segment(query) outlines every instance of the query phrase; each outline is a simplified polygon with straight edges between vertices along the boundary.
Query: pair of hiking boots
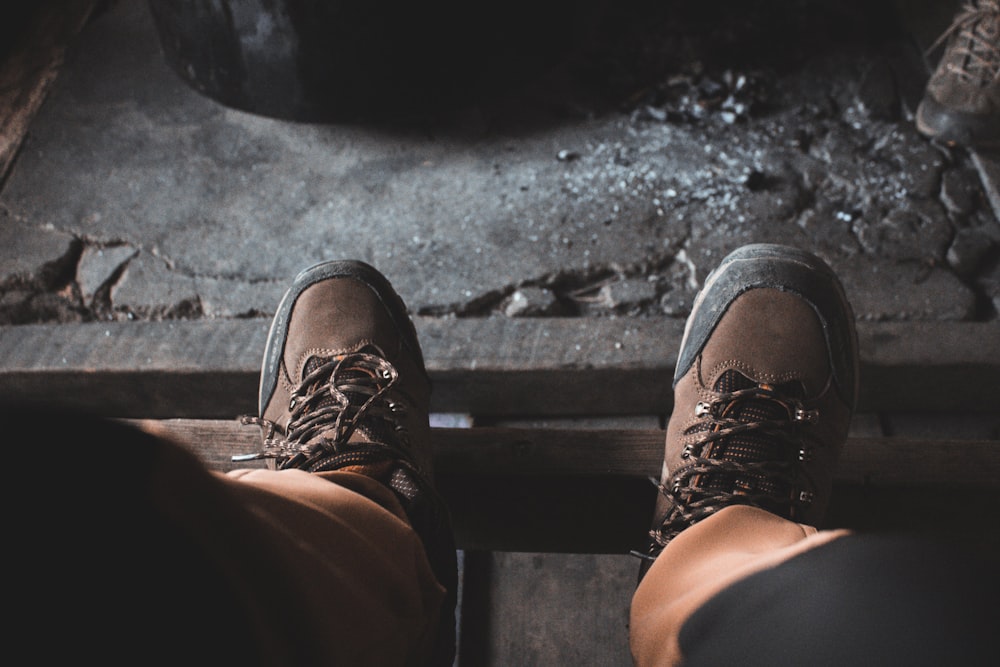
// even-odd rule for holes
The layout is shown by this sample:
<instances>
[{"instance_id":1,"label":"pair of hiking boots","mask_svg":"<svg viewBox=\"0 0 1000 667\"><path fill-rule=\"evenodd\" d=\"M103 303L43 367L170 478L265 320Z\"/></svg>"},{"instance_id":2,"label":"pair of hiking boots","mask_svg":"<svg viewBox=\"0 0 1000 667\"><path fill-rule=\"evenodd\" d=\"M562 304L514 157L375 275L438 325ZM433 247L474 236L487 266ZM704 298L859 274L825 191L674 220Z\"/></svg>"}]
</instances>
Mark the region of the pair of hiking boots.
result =
<instances>
[{"instance_id":1,"label":"pair of hiking boots","mask_svg":"<svg viewBox=\"0 0 1000 667\"><path fill-rule=\"evenodd\" d=\"M931 48L931 52L945 46L937 66L929 80L916 113L915 122L918 131L930 138L949 145L959 145L971 148L1000 149L1000 0L969 0L956 16L951 26Z\"/></svg>"},{"instance_id":2,"label":"pair of hiking boots","mask_svg":"<svg viewBox=\"0 0 1000 667\"><path fill-rule=\"evenodd\" d=\"M674 374L674 405L667 431L664 462L654 523L640 575L677 533L726 506L750 504L794 521L815 525L821 521L831 493L833 466L847 434L857 395L858 356L853 313L836 276L819 258L795 248L756 243L733 251L708 277L688 320ZM263 449L257 456L270 459L275 467L313 471L348 470L375 477L396 493L423 543L436 576L453 597L456 589L455 556L447 509L434 487L428 416L431 387L413 325L403 303L386 278L370 265L356 261L334 261L317 265L300 273L278 307L267 341L260 384L259 415L246 419L262 427ZM439 657L447 663L455 623L443 618Z\"/></svg>"}]
</instances>

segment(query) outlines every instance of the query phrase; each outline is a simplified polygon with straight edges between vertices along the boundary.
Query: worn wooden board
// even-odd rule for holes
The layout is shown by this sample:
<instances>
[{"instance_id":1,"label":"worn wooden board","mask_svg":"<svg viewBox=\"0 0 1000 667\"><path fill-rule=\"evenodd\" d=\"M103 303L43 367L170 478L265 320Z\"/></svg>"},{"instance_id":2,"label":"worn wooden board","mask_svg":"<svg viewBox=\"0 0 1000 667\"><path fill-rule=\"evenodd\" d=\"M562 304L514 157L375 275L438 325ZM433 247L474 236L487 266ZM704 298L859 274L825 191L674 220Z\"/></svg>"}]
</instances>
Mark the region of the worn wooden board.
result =
<instances>
[{"instance_id":1,"label":"worn wooden board","mask_svg":"<svg viewBox=\"0 0 1000 667\"><path fill-rule=\"evenodd\" d=\"M647 430L474 427L470 428L432 428L435 466L441 474L500 475L516 477L561 476L595 476L645 479L658 476L663 456L664 431ZM842 453L836 475L837 482L878 486L950 486L958 483L969 486L1000 489L1000 441L980 440L926 440L898 437L849 437ZM213 469L225 472L239 466L229 460L233 455L255 453L260 445L260 430L255 426L242 425L238 420L149 419L128 421L142 428L185 444Z\"/></svg>"},{"instance_id":2,"label":"worn wooden board","mask_svg":"<svg viewBox=\"0 0 1000 667\"><path fill-rule=\"evenodd\" d=\"M1000 222L1000 150L980 150L970 152L974 164L979 172L984 192L990 203L996 219Z\"/></svg>"},{"instance_id":3,"label":"worn wooden board","mask_svg":"<svg viewBox=\"0 0 1000 667\"><path fill-rule=\"evenodd\" d=\"M415 321L434 387L432 409L438 412L463 412L481 415L576 415L667 414L671 406L671 378L682 331L680 320L627 318L486 318L448 319L417 317ZM175 417L224 418L255 411L261 357L269 323L263 319L0 326L0 400L50 400L111 416L163 418ZM862 323L858 324L862 365L861 410L1000 411L1000 324L973 322Z\"/></svg>"},{"instance_id":4,"label":"worn wooden board","mask_svg":"<svg viewBox=\"0 0 1000 667\"><path fill-rule=\"evenodd\" d=\"M1 20L8 22L2 31L5 39L13 38L1 52L8 54L0 62L0 185L4 181L33 118L43 102L63 63L66 51L91 14L98 0L76 0L69 2L43 0L4 9Z\"/></svg>"},{"instance_id":5,"label":"worn wooden board","mask_svg":"<svg viewBox=\"0 0 1000 667\"><path fill-rule=\"evenodd\" d=\"M434 455L440 489L452 509L459 548L492 550L588 553L623 553L643 545L656 490L648 478L658 476L662 459L663 431L654 430L586 430L493 428L437 429L432 430ZM847 441L836 473L832 525L862 528L929 528L937 520L936 530L968 531L1000 514L1000 441L939 441L898 438L852 438ZM140 427L183 444L215 471L233 470L232 455L257 451L259 432L234 420L173 420L134 420ZM978 509L974 513L954 511L965 502Z\"/></svg>"},{"instance_id":6,"label":"worn wooden board","mask_svg":"<svg viewBox=\"0 0 1000 667\"><path fill-rule=\"evenodd\" d=\"M679 320L656 320L560 318L546 319L415 319L435 387L433 398L435 411L483 414L653 414L669 412L672 369L682 330ZM269 323L256 319L0 327L0 398L55 399L113 416L160 417L226 417L254 411L260 360ZM1000 400L1000 326L987 323L861 323L860 328L863 388L862 409L997 410Z\"/></svg>"}]
</instances>

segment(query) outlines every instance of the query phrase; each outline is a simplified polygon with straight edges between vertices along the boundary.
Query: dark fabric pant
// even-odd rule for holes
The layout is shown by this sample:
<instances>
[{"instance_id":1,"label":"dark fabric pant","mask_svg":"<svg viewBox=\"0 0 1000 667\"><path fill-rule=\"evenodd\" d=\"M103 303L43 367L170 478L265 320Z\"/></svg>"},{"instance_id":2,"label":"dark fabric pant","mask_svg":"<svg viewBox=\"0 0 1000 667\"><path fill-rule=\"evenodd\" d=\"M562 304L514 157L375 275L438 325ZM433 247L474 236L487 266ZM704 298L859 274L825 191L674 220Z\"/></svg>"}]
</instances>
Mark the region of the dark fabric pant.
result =
<instances>
[{"instance_id":1,"label":"dark fabric pant","mask_svg":"<svg viewBox=\"0 0 1000 667\"><path fill-rule=\"evenodd\" d=\"M856 666L867 665L1000 665L1000 591L997 563L965 549L916 536L852 534L812 549L777 566L750 576L726 588L695 611L680 630L679 644L687 666L766 665Z\"/></svg>"},{"instance_id":2,"label":"dark fabric pant","mask_svg":"<svg viewBox=\"0 0 1000 667\"><path fill-rule=\"evenodd\" d=\"M421 543L394 494L376 480L350 472L316 473L254 469L225 474L209 472L185 447L123 424L52 409L0 409L10 463L3 480L5 648L29 664L244 665L417 665L425 662L436 636L444 592L434 577Z\"/></svg>"},{"instance_id":3,"label":"dark fabric pant","mask_svg":"<svg viewBox=\"0 0 1000 667\"><path fill-rule=\"evenodd\" d=\"M211 474L181 446L119 424L57 410L1 407L9 461L3 484L5 641L8 650L45 664L94 658L106 664L416 664L429 652L443 595L416 536L391 493L369 478L351 473L312 475L299 471L251 471L230 475ZM686 530L668 546L638 587L632 606L631 642L638 665L958 665L997 664L998 564L948 545L907 538L814 530L750 507L731 507Z\"/></svg>"}]
</instances>

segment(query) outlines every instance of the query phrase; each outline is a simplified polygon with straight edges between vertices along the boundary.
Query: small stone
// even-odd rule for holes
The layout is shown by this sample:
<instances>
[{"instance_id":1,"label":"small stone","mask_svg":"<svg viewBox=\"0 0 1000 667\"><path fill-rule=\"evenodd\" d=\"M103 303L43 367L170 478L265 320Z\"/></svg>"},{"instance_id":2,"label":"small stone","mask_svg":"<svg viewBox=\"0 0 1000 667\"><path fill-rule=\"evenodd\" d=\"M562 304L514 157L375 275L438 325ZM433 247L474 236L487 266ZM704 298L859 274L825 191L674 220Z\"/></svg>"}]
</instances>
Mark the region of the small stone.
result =
<instances>
[{"instance_id":1,"label":"small stone","mask_svg":"<svg viewBox=\"0 0 1000 667\"><path fill-rule=\"evenodd\" d=\"M129 245L119 245L106 247L90 246L85 247L77 266L76 280L80 287L81 293L85 301L89 302L100 287L107 283L121 268L125 264L138 254L138 249Z\"/></svg>"},{"instance_id":2,"label":"small stone","mask_svg":"<svg viewBox=\"0 0 1000 667\"><path fill-rule=\"evenodd\" d=\"M602 301L608 307L615 310L622 311L641 306L656 298L657 293L656 285L644 279L627 279L604 286L601 290Z\"/></svg>"},{"instance_id":3,"label":"small stone","mask_svg":"<svg viewBox=\"0 0 1000 667\"><path fill-rule=\"evenodd\" d=\"M942 175L940 198L941 202L950 213L957 216L966 216L975 208L976 196L979 190L977 182L976 175L968 171L956 169L950 169Z\"/></svg>"},{"instance_id":4,"label":"small stone","mask_svg":"<svg viewBox=\"0 0 1000 667\"><path fill-rule=\"evenodd\" d=\"M979 229L962 229L957 232L954 239L947 252L946 259L951 267L959 277L968 278L975 274L983 260L992 249L994 245L993 239Z\"/></svg>"},{"instance_id":5,"label":"small stone","mask_svg":"<svg viewBox=\"0 0 1000 667\"><path fill-rule=\"evenodd\" d=\"M519 289L509 296L503 307L503 314L508 317L521 317L555 315L561 310L559 302L555 294L550 290L544 288L532 286L527 286Z\"/></svg>"}]
</instances>

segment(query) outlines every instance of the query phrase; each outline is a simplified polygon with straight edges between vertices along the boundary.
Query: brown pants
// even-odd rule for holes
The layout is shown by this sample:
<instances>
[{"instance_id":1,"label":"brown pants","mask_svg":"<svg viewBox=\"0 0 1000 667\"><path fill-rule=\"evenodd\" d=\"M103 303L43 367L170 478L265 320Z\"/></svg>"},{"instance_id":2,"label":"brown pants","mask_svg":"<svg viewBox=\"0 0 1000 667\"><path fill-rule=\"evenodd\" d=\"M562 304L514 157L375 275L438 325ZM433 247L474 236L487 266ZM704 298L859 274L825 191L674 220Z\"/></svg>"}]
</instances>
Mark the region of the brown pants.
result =
<instances>
[{"instance_id":1,"label":"brown pants","mask_svg":"<svg viewBox=\"0 0 1000 667\"><path fill-rule=\"evenodd\" d=\"M630 625L630 643L634 659L640 665L679 665L681 654L678 641L680 629L691 614L713 596L732 584L754 573L776 565L810 549L845 535L845 531L818 531L814 528L785 520L765 511L750 507L738 506L727 508L682 532L664 550L644 577L633 598Z\"/></svg>"},{"instance_id":2,"label":"brown pants","mask_svg":"<svg viewBox=\"0 0 1000 667\"><path fill-rule=\"evenodd\" d=\"M802 665L839 667L843 665L993 665L998 654L995 602L1000 592L997 564L988 556L924 535L866 534L837 530L816 531L752 507L729 507L683 531L665 548L634 594L631 610L631 647L636 665L722 665L761 666Z\"/></svg>"},{"instance_id":3,"label":"brown pants","mask_svg":"<svg viewBox=\"0 0 1000 667\"><path fill-rule=\"evenodd\" d=\"M258 530L249 538L276 546L290 561L288 567L300 571L303 585L298 591L314 614L320 615L329 652L324 664L377 665L422 664L434 640L444 590L435 579L418 536L412 530L398 501L388 489L371 478L349 472L309 473L299 470L255 470L237 471L218 478L240 504L255 518Z\"/></svg>"},{"instance_id":4,"label":"brown pants","mask_svg":"<svg viewBox=\"0 0 1000 667\"><path fill-rule=\"evenodd\" d=\"M7 444L30 444L46 461L9 473L4 484L6 579L4 601L14 615L4 640L36 664L76 663L89 656L105 664L423 665L434 643L444 591L433 575L421 543L392 492L371 478L348 472L312 474L301 471L245 470L226 475L210 472L183 447L117 423L45 411L0 409L0 418L9 426Z\"/></svg>"},{"instance_id":5,"label":"brown pants","mask_svg":"<svg viewBox=\"0 0 1000 667\"><path fill-rule=\"evenodd\" d=\"M14 613L7 625L7 644L13 651L26 646L38 664L96 657L107 663L175 664L366 665L422 664L433 644L444 593L433 575L422 546L392 493L366 476L343 472L316 475L298 471L241 471L226 475L211 473L180 446L117 424L46 411L0 410L10 445L31 446L41 456L12 470L4 480L6 603ZM955 560L953 552L893 543L889 550L841 531L817 531L753 508L732 506L684 531L665 549L633 595L630 645L638 665L703 664L989 664L978 658L995 656L996 565Z\"/></svg>"}]
</instances>

